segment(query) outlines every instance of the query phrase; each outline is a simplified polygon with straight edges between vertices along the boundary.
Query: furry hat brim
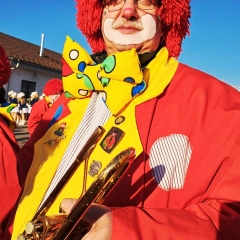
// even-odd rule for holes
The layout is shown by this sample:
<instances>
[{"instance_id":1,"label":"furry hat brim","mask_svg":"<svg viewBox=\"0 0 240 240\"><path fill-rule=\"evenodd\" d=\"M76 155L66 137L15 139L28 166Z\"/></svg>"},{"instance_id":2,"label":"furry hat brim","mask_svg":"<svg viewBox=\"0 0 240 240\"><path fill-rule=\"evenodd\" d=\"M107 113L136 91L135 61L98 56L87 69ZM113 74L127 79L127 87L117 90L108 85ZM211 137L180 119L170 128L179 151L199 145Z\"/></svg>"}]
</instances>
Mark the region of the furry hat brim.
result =
<instances>
[{"instance_id":1,"label":"furry hat brim","mask_svg":"<svg viewBox=\"0 0 240 240\"><path fill-rule=\"evenodd\" d=\"M161 2L162 4L159 10L158 15L162 21L164 34L163 39L171 57L178 57L182 50L181 46L183 40L187 34L190 35L189 26L190 28L189 19L191 14L190 9L190 0L162 0ZM77 26L85 36L93 52L93 53L100 52L105 50L105 46L102 35L101 31L101 27L102 5L100 0L76 0L77 15L76 13Z\"/></svg>"},{"instance_id":2,"label":"furry hat brim","mask_svg":"<svg viewBox=\"0 0 240 240\"><path fill-rule=\"evenodd\" d=\"M6 55L4 48L0 45L0 86L2 89L3 85L5 85L9 81L11 74L11 69L10 64Z\"/></svg>"},{"instance_id":3,"label":"furry hat brim","mask_svg":"<svg viewBox=\"0 0 240 240\"><path fill-rule=\"evenodd\" d=\"M43 93L47 96L56 94L64 92L63 91L63 87L62 80L58 79L52 79L48 81L45 85L43 89Z\"/></svg>"}]
</instances>

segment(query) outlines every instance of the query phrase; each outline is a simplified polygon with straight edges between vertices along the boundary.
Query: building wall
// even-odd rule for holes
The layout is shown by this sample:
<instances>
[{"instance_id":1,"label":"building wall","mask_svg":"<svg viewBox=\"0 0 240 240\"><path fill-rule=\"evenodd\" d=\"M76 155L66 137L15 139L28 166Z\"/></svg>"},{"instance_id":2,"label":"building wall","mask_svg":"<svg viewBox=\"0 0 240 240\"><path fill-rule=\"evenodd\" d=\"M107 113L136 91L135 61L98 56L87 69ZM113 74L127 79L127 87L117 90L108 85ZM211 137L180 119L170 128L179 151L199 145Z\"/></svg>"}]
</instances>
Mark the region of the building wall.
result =
<instances>
[{"instance_id":1,"label":"building wall","mask_svg":"<svg viewBox=\"0 0 240 240\"><path fill-rule=\"evenodd\" d=\"M26 65L22 64L22 67L19 63L19 67L15 68L12 70L12 74L8 84L5 87L6 92L8 92L12 90L18 93L22 90L21 89L22 80L28 81L36 83L36 87L35 91L37 91L39 95L39 97L42 93L42 91L44 86L47 81L53 78L57 78L61 79L61 72L51 71L48 69L39 68L35 66L30 66L26 67ZM28 97L30 96L25 96Z\"/></svg>"}]
</instances>

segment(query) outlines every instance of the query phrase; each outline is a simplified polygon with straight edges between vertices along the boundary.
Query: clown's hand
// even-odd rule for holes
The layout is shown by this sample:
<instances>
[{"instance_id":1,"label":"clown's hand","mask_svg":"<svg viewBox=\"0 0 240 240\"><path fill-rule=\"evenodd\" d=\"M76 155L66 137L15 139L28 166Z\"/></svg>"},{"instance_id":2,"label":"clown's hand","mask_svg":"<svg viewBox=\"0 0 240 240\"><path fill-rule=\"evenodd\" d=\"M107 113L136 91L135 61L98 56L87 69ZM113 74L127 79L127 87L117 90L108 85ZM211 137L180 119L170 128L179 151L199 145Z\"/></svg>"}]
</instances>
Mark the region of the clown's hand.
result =
<instances>
[{"instance_id":1,"label":"clown's hand","mask_svg":"<svg viewBox=\"0 0 240 240\"><path fill-rule=\"evenodd\" d=\"M85 240L96 240L94 239L103 240L109 240L111 239L112 221L112 215L111 211L108 207L101 205L96 204L92 204L84 215L82 219L88 223L92 226L88 232L82 239ZM74 199L64 199L61 204L61 208L64 212L69 213L76 202L78 200Z\"/></svg>"}]
</instances>

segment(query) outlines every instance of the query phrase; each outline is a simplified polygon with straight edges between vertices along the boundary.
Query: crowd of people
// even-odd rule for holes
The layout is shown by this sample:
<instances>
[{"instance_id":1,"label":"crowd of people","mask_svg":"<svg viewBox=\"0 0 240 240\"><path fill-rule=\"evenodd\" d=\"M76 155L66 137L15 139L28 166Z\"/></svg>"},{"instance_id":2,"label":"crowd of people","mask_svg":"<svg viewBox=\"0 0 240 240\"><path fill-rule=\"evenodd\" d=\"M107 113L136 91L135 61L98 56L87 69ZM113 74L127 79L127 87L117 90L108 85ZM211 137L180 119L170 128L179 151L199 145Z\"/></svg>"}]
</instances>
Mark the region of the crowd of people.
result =
<instances>
[{"instance_id":1,"label":"crowd of people","mask_svg":"<svg viewBox=\"0 0 240 240\"><path fill-rule=\"evenodd\" d=\"M85 225L84 231L75 233L74 239L95 240L116 240L120 239L143 240L197 239L202 240L240 240L240 193L239 189L240 167L240 93L232 87L210 75L181 63L177 60L181 52L182 41L189 32L190 0L100 0L75 0L77 11L77 26L85 36L93 51L91 56L78 43L67 36L63 49L62 72L63 89L52 97L57 101L44 113L28 141L20 150L13 148L15 141L8 141L8 148L11 155L11 166L2 164L0 169L13 183L0 185L0 191L5 191L8 195L1 194L0 203L4 207L0 214L0 238L4 240L29 239L51 239L54 233L54 239L71 239L71 231L76 225L79 230L78 220ZM48 219L55 218L60 212L69 214L62 227L55 232L45 232L36 219L37 213L47 215ZM101 188L101 183L107 176L115 171L119 173L119 167L125 160L129 160L129 165L124 175L115 178L118 182L111 181L103 187L114 186L111 190ZM8 156L5 150L2 162L8 163ZM117 162L118 167L110 169L109 163ZM4 132L1 136L2 141L7 141ZM31 231L26 228L27 223L31 223ZM107 167L103 175L99 173ZM97 198L99 192L103 198ZM78 163L78 168L72 170ZM92 201L88 202L90 196Z\"/></svg>"},{"instance_id":2,"label":"crowd of people","mask_svg":"<svg viewBox=\"0 0 240 240\"><path fill-rule=\"evenodd\" d=\"M38 93L36 91L31 93L30 98L26 98L25 93L21 92L18 93L11 90L11 91L8 92L8 102L16 104L16 106L15 108L11 110L11 114L17 126L18 125L26 125L27 123L28 118L31 112L32 106L39 100L40 100ZM40 97L44 97L44 95Z\"/></svg>"},{"instance_id":3,"label":"crowd of people","mask_svg":"<svg viewBox=\"0 0 240 240\"><path fill-rule=\"evenodd\" d=\"M32 134L45 112L48 110L61 94L63 91L63 87L62 80L53 78L53 79L48 80L43 89L43 92L41 96L38 95L38 92L35 91L30 94L30 98L26 98L25 93L22 92L18 93L11 91L8 92L8 103L12 103L17 105L11 110L11 114L13 119L17 125L21 126L22 125L27 125L30 134Z\"/></svg>"}]
</instances>

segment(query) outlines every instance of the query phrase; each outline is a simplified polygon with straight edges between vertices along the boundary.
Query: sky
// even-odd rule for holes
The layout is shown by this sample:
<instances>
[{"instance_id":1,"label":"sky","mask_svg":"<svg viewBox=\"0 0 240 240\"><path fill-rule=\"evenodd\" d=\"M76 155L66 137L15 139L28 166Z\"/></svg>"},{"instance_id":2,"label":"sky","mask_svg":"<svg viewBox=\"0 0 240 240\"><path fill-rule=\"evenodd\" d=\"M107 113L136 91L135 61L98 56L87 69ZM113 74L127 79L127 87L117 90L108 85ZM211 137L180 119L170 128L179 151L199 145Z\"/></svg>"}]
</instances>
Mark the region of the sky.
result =
<instances>
[{"instance_id":1,"label":"sky","mask_svg":"<svg viewBox=\"0 0 240 240\"><path fill-rule=\"evenodd\" d=\"M190 35L185 38L182 45L183 51L178 60L183 63L208 73L229 84L240 89L240 0L192 0L191 5L191 9L192 15L190 21ZM57 0L26 0L22 1L16 0L2 0L0 10L0 32L1 32L40 46L42 33L44 36L44 47L57 52L61 53L67 35L79 43L90 53L92 52L84 36L80 32L76 25L76 10L74 0L65 0L61 1Z\"/></svg>"}]
</instances>

